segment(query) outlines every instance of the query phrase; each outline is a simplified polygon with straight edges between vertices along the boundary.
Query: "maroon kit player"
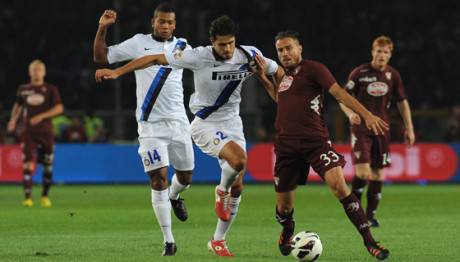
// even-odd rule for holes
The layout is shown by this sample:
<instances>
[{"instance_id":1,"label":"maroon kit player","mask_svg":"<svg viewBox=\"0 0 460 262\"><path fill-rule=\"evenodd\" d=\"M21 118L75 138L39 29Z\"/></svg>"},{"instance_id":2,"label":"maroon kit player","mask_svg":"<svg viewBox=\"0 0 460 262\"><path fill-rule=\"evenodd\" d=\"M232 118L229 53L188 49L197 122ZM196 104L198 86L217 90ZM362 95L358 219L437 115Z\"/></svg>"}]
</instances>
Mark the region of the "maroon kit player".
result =
<instances>
[{"instance_id":1,"label":"maroon kit player","mask_svg":"<svg viewBox=\"0 0 460 262\"><path fill-rule=\"evenodd\" d=\"M390 38L384 36L380 36L374 40L372 47L372 61L359 66L352 71L345 88L351 94L371 112L387 122L389 121L389 109L391 98L395 99L406 129L405 135L407 143L411 145L414 143L415 139L409 104L404 93L404 89L401 77L398 71L388 64L392 54L393 48L393 44ZM348 117L351 125L351 135L352 157L355 168L355 176L352 183L352 190L359 200L368 180L369 184L367 195L367 203L366 214L371 226L378 227L380 223L374 218L381 196L382 186L384 177L383 174L383 168L389 166L391 161L389 150L390 141L389 132L382 135L376 135L369 131L356 113L345 106L341 105L342 109Z\"/></svg>"},{"instance_id":2,"label":"maroon kit player","mask_svg":"<svg viewBox=\"0 0 460 262\"><path fill-rule=\"evenodd\" d=\"M276 133L275 150L276 158L274 182L276 194L276 219L283 227L279 241L279 249L283 255L288 255L292 251L291 240L295 227L293 215L295 190L298 184L305 184L310 165L327 184L333 193L341 202L348 217L362 236L365 246L371 255L380 260L386 259L389 255L389 251L373 239L367 219L359 201L346 185L342 168L345 163L344 158L332 147L323 114L323 107L324 91L328 91L335 99L351 108L362 116L367 128L374 132L382 134L388 127L384 121L371 113L337 84L331 73L323 64L302 58L302 47L299 42L298 33L290 31L280 32L276 37L276 48L279 59L286 73L279 85L274 85L260 70L257 75L273 99L277 102ZM257 56L256 61L259 68L263 69L266 64Z\"/></svg>"},{"instance_id":3,"label":"maroon kit player","mask_svg":"<svg viewBox=\"0 0 460 262\"><path fill-rule=\"evenodd\" d=\"M46 73L45 64L39 60L34 60L29 66L30 83L19 86L17 93L17 98L12 110L11 118L8 124L8 131L13 133L19 119L23 119L25 129L21 138L21 145L23 153L24 166L23 169L23 183L25 195L24 206L29 207L33 207L32 192L32 174L35 169L35 162L38 161L43 165L43 188L41 200L42 207L51 207L52 205L48 195L52 182L52 167L54 155L54 136L52 127L51 118L62 113L64 109L58 90L56 87L44 81Z\"/></svg>"}]
</instances>

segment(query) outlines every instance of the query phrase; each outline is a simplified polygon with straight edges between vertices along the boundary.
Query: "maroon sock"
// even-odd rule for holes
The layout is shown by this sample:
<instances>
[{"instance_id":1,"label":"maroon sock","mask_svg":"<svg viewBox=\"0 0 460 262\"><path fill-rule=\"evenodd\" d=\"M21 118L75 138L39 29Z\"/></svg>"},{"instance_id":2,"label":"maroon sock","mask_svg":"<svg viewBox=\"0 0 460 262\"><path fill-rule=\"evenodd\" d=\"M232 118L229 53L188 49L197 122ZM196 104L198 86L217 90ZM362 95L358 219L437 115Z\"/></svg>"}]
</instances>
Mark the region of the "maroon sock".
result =
<instances>
[{"instance_id":1,"label":"maroon sock","mask_svg":"<svg viewBox=\"0 0 460 262\"><path fill-rule=\"evenodd\" d=\"M23 178L23 185L25 196L25 198L31 198L32 190L32 175L30 170L29 169L25 169L24 171Z\"/></svg>"},{"instance_id":2,"label":"maroon sock","mask_svg":"<svg viewBox=\"0 0 460 262\"><path fill-rule=\"evenodd\" d=\"M368 244L374 242L374 240L370 232L368 219L366 217L363 209L360 202L352 192L350 195L340 200L349 219L354 225L361 235L363 239L365 244Z\"/></svg>"},{"instance_id":3,"label":"maroon sock","mask_svg":"<svg viewBox=\"0 0 460 262\"><path fill-rule=\"evenodd\" d=\"M355 175L353 178L352 183L352 190L355 195L358 199L360 201L361 201L361 197L364 191L364 189L367 183L367 180L362 179Z\"/></svg>"},{"instance_id":4,"label":"maroon sock","mask_svg":"<svg viewBox=\"0 0 460 262\"><path fill-rule=\"evenodd\" d=\"M369 183L369 187L367 193L367 205L366 214L368 219L373 219L375 215L376 211L377 208L381 198L382 186L383 182L381 181L370 181Z\"/></svg>"}]
</instances>

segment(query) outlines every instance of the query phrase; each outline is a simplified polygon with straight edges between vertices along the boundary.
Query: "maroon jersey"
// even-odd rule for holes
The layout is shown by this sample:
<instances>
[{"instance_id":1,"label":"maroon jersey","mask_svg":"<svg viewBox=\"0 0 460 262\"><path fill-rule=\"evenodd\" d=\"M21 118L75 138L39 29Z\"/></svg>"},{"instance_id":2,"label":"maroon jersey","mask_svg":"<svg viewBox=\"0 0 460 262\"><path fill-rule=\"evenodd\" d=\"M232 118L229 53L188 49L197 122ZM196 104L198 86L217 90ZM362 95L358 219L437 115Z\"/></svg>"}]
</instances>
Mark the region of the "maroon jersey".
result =
<instances>
[{"instance_id":1,"label":"maroon jersey","mask_svg":"<svg viewBox=\"0 0 460 262\"><path fill-rule=\"evenodd\" d=\"M309 60L303 60L299 65L298 69L296 74L289 75L285 75L280 84L278 91L278 101L276 123L275 122L278 137L304 139L321 137L325 138L329 137L328 130L323 115L323 106L324 90L328 90L336 81L332 74L323 64Z\"/></svg>"},{"instance_id":2,"label":"maroon jersey","mask_svg":"<svg viewBox=\"0 0 460 262\"><path fill-rule=\"evenodd\" d=\"M41 113L45 112L49 110L56 105L61 104L61 99L58 91L56 87L48 83L44 83L44 84L37 86L30 84L26 84L19 86L17 93L17 98L16 102L23 108L23 118L25 122L26 130L36 132L52 132L52 126L51 119L45 119L36 126L30 126L30 119L35 116Z\"/></svg>"},{"instance_id":3,"label":"maroon jersey","mask_svg":"<svg viewBox=\"0 0 460 262\"><path fill-rule=\"evenodd\" d=\"M386 122L389 123L389 114L388 110L390 105L391 98L395 97L398 102L405 99L404 89L401 77L398 71L389 65L382 71L373 68L369 62L356 68L351 73L345 87L349 93L350 93L373 114L381 118ZM352 130L354 133L359 132L369 134L374 134L365 125L363 120L360 125L352 125Z\"/></svg>"}]
</instances>

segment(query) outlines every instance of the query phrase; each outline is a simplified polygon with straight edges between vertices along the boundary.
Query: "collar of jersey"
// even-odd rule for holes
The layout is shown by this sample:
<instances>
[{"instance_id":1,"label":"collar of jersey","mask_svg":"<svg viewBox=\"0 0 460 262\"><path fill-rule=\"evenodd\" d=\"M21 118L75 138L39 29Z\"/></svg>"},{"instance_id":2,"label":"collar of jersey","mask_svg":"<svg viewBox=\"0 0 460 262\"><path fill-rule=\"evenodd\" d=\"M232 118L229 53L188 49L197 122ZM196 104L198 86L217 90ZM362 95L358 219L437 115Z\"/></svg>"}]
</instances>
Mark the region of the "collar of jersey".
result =
<instances>
[{"instance_id":1,"label":"collar of jersey","mask_svg":"<svg viewBox=\"0 0 460 262\"><path fill-rule=\"evenodd\" d=\"M170 42L174 40L174 36L172 34L171 37L169 39L165 40L156 36L152 33L151 36L155 41L160 42Z\"/></svg>"}]
</instances>

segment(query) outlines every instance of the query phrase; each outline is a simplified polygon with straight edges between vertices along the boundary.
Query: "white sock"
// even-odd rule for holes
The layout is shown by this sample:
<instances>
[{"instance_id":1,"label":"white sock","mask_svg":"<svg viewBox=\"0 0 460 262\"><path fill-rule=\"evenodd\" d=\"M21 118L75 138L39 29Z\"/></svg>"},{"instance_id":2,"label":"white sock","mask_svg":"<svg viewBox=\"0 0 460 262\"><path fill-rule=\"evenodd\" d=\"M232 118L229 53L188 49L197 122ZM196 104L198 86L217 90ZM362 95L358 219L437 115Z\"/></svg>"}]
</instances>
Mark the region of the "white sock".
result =
<instances>
[{"instance_id":1,"label":"white sock","mask_svg":"<svg viewBox=\"0 0 460 262\"><path fill-rule=\"evenodd\" d=\"M168 189L161 191L157 191L152 189L152 204L154 212L163 234L164 242L172 243L175 242L172 232L171 213L171 205L169 199L168 193Z\"/></svg>"},{"instance_id":2,"label":"white sock","mask_svg":"<svg viewBox=\"0 0 460 262\"><path fill-rule=\"evenodd\" d=\"M179 198L179 194L188 188L191 185L185 185L181 184L177 178L176 174L174 174L172 178L170 187L169 188L169 198L175 200L176 200Z\"/></svg>"},{"instance_id":3,"label":"white sock","mask_svg":"<svg viewBox=\"0 0 460 262\"><path fill-rule=\"evenodd\" d=\"M220 166L222 170L220 184L218 185L219 189L228 192L230 188L233 183L237 178L239 174L239 172L235 170L229 165L227 161L223 161Z\"/></svg>"},{"instance_id":4,"label":"white sock","mask_svg":"<svg viewBox=\"0 0 460 262\"><path fill-rule=\"evenodd\" d=\"M224 240L226 236L226 235L230 228L233 222L237 215L238 210L241 199L241 196L237 197L231 197L230 199L231 211L231 215L229 220L227 221L223 221L219 219L217 223L216 230L213 237L214 240Z\"/></svg>"}]
</instances>

